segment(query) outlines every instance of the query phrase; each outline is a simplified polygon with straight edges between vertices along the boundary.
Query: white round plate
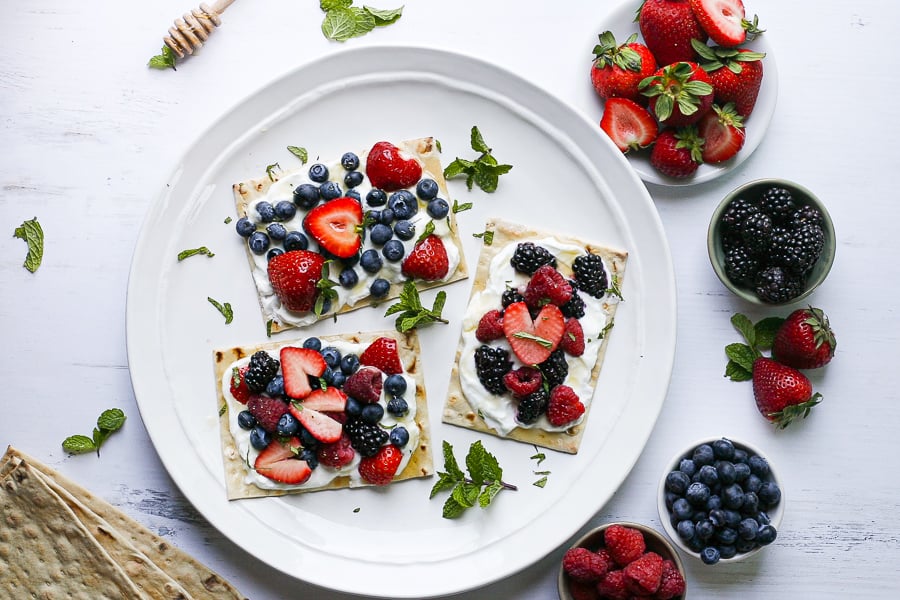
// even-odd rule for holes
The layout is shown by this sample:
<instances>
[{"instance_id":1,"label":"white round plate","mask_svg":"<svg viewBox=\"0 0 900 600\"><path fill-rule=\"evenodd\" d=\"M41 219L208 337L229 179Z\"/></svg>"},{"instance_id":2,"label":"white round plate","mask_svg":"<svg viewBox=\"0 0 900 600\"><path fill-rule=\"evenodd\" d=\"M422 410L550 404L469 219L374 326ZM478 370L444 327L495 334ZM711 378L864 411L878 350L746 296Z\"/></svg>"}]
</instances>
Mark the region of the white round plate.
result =
<instances>
[{"instance_id":1,"label":"white round plate","mask_svg":"<svg viewBox=\"0 0 900 600\"><path fill-rule=\"evenodd\" d=\"M663 186L687 186L709 181L728 173L746 160L754 152L761 142L768 128L775 109L778 90L778 76L776 64L772 50L765 33L743 46L755 51L763 52L767 55L762 59L764 76L754 110L745 120L745 128L746 136L744 146L734 158L719 164L701 164L695 174L690 177L682 179L671 178L658 172L650 163L648 150L629 153L625 155L631 165L645 182ZM634 22L635 6L627 3L613 11L598 27L598 33L611 30L620 44L634 33L639 33L638 23ZM593 105L600 109L597 120L602 113L602 103L589 84Z\"/></svg>"},{"instance_id":2,"label":"white round plate","mask_svg":"<svg viewBox=\"0 0 900 600\"><path fill-rule=\"evenodd\" d=\"M338 53L299 68L250 95L203 134L183 157L158 201L149 210L134 255L127 297L127 347L133 386L146 428L168 472L195 507L233 542L269 565L303 580L339 591L396 598L415 598L454 593L485 585L531 565L566 541L613 495L643 450L664 400L674 359L676 298L672 263L660 220L644 187L609 140L596 134L596 126L554 97L513 74L472 57L415 47L368 47ZM458 521L440 517L445 493L429 500L433 478L408 481L378 489L343 490L229 502L225 496L212 361L213 348L265 342L266 336L242 241L225 218L235 216L231 184L265 173L266 165L301 166L285 146L306 146L311 157L331 158L383 139L400 140L432 135L440 141L445 165L457 156L474 158L468 135L477 124L498 160L514 165L494 194L466 190L464 180L451 181L452 198L475 206L457 216L470 272L474 271L485 221L489 215L569 233L629 251L620 305L581 451L576 456L549 451L538 468L533 446L488 436L482 440L518 491L503 491L487 509L472 508ZM443 470L440 443L450 441L460 462L478 434L439 422L462 318L472 279L446 286L448 325L433 325L420 331L436 470ZM363 309L276 337L286 341L307 336L392 328L383 307ZM228 326L206 298L232 304L235 320ZM216 256L176 260L179 251L206 245ZM543 470L551 472L544 488L533 485ZM422 294L429 307L436 290Z\"/></svg>"}]
</instances>

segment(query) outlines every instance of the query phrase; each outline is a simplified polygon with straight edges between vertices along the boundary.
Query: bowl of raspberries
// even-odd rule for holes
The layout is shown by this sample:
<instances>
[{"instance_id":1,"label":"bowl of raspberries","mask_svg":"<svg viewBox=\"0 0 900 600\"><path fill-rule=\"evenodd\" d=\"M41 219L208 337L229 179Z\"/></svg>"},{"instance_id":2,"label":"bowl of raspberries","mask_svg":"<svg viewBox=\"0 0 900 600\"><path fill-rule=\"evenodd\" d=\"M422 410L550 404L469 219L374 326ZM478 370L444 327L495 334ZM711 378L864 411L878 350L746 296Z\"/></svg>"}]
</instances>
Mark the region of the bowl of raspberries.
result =
<instances>
[{"instance_id":1,"label":"bowl of raspberries","mask_svg":"<svg viewBox=\"0 0 900 600\"><path fill-rule=\"evenodd\" d=\"M784 499L780 484L767 459L754 446L722 437L700 440L677 454L666 468L659 485L658 506L660 518L666 532L680 550L708 565L740 561L756 554L764 547L775 541L784 513Z\"/></svg>"},{"instance_id":2,"label":"bowl of raspberries","mask_svg":"<svg viewBox=\"0 0 900 600\"><path fill-rule=\"evenodd\" d=\"M558 592L560 600L594 600L624 598L639 596L660 600L681 599L686 598L686 584L682 562L674 548L662 534L644 525L627 522L617 522L603 525L590 530L576 541L564 555L558 578Z\"/></svg>"},{"instance_id":3,"label":"bowl of raspberries","mask_svg":"<svg viewBox=\"0 0 900 600\"><path fill-rule=\"evenodd\" d=\"M811 191L795 183L782 179L760 179L740 186L725 197L712 215L708 231L707 244L711 263L718 277L729 290L751 303L766 305L783 305L796 302L806 297L824 281L834 261L835 249L834 227L826 208Z\"/></svg>"}]
</instances>

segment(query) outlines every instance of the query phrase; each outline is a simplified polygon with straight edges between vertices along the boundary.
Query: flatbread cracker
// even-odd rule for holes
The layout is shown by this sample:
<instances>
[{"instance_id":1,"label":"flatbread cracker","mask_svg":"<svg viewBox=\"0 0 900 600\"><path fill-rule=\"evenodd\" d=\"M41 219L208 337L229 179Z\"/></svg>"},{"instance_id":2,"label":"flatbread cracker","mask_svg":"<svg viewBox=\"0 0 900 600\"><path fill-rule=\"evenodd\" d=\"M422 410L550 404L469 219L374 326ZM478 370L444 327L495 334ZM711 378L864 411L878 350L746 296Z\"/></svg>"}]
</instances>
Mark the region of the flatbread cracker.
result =
<instances>
[{"instance_id":1,"label":"flatbread cracker","mask_svg":"<svg viewBox=\"0 0 900 600\"><path fill-rule=\"evenodd\" d=\"M553 432L535 428L517 427L505 435L497 431L488 424L466 397L460 383L459 365L461 360L473 360L472 356L463 356L464 339L461 334L456 357L452 369L447 398L442 415L442 422L567 453L577 453L585 430L592 401L586 404L586 412L578 424L561 432ZM594 243L586 242L571 236L561 235L495 219L486 222L486 231L493 231L492 243L483 245L478 261L470 301L478 294L484 291L488 283L491 261L508 245L530 240L535 241L550 237L565 243L577 245L586 252L599 255L603 258L610 277L614 277L616 282L621 285L627 256L626 252ZM590 373L590 390L594 393L609 339L607 334L601 343L595 363ZM609 322L614 318L617 302L609 302L606 306ZM567 277L571 276L571 266L560 263L559 270Z\"/></svg>"},{"instance_id":2,"label":"flatbread cracker","mask_svg":"<svg viewBox=\"0 0 900 600\"><path fill-rule=\"evenodd\" d=\"M229 428L229 407L220 384L231 364L260 350L269 350L285 346L300 345L300 341L278 341L247 347L220 349L214 351L214 371L217 390L217 402L216 409L219 416L220 435L224 461L226 493L229 500L282 495L354 487L367 484L353 484L349 476L339 476L323 487L286 489L265 489L245 481L248 470L245 457L241 455ZM397 340L400 359L407 374L413 378L416 384L415 394L416 410L415 420L420 432L418 443L406 467L394 477L393 482L429 476L434 472L425 386L420 360L421 352L416 331L403 334L393 331L381 331L319 337L325 346L334 341L367 344L380 337L390 337Z\"/></svg>"},{"instance_id":3,"label":"flatbread cracker","mask_svg":"<svg viewBox=\"0 0 900 600\"><path fill-rule=\"evenodd\" d=\"M419 160L423 167L423 171L433 178L439 187L438 196L450 202L449 195L440 160L440 153L433 138L427 137L395 143L404 153ZM265 197L274 183L301 170L297 169L292 171L272 172L271 176L250 179L233 185L234 200L239 217L247 215L250 204ZM448 215L449 234L445 239L445 244L452 243L459 254L459 261L456 270L445 280L429 282L415 279L417 289L424 290L445 285L468 277L468 272L454 212L451 210ZM278 332L299 326L285 321L266 303L265 299L271 292L266 289L269 280L260 272L254 278L263 319L272 333ZM348 312L371 304L373 299L367 295L353 303L339 307L337 314ZM393 282L387 295L379 299L379 301L397 298L402 290L404 281ZM252 274L256 268L255 256L245 243L245 248ZM361 162L360 169L364 171L365 157L369 154L368 149L358 154ZM334 269L330 275L337 285L338 270ZM322 315L318 319L333 316L333 311ZM424 213L424 207L420 206L419 212ZM364 201L363 210L368 210ZM422 232L416 231L417 237ZM304 172L309 167L303 167Z\"/></svg>"}]
</instances>

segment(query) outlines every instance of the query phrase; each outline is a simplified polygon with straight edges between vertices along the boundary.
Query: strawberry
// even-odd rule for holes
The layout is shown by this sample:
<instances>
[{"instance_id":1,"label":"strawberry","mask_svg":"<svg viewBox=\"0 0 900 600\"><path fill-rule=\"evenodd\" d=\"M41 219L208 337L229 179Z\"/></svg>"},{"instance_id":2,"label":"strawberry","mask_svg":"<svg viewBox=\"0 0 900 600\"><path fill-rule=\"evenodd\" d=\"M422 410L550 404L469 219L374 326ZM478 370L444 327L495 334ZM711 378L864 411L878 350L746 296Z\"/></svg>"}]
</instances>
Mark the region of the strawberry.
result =
<instances>
[{"instance_id":1,"label":"strawberry","mask_svg":"<svg viewBox=\"0 0 900 600\"><path fill-rule=\"evenodd\" d=\"M562 563L564 572L575 581L584 582L595 582L600 580L609 570L612 565L609 561L605 560L604 556L583 547L570 548L565 554Z\"/></svg>"},{"instance_id":2,"label":"strawberry","mask_svg":"<svg viewBox=\"0 0 900 600\"><path fill-rule=\"evenodd\" d=\"M403 457L402 451L395 446L389 444L381 447L374 456L363 458L360 462L358 470L363 480L370 484L379 485L386 485L390 483L395 475Z\"/></svg>"},{"instance_id":3,"label":"strawberry","mask_svg":"<svg viewBox=\"0 0 900 600\"><path fill-rule=\"evenodd\" d=\"M529 308L537 309L547 304L552 304L558 306L563 306L572 298L573 290L571 284L553 267L549 265L543 265L536 270L529 281L523 293L524 300Z\"/></svg>"},{"instance_id":4,"label":"strawberry","mask_svg":"<svg viewBox=\"0 0 900 600\"><path fill-rule=\"evenodd\" d=\"M380 400L383 385L382 376L382 372L377 368L370 366L363 366L358 370L347 378L342 388L346 394L364 403L376 403Z\"/></svg>"},{"instance_id":5,"label":"strawberry","mask_svg":"<svg viewBox=\"0 0 900 600\"><path fill-rule=\"evenodd\" d=\"M527 305L522 302L516 302L506 308L503 321L504 333L515 355L526 365L534 365L544 362L557 347L562 337L565 325L565 319L557 306L550 304L544 306L533 321Z\"/></svg>"},{"instance_id":6,"label":"strawberry","mask_svg":"<svg viewBox=\"0 0 900 600\"><path fill-rule=\"evenodd\" d=\"M570 318L566 320L563 335L559 346L568 354L575 357L581 356L585 350L585 339L583 329L579 320L575 318Z\"/></svg>"},{"instance_id":7,"label":"strawberry","mask_svg":"<svg viewBox=\"0 0 900 600\"><path fill-rule=\"evenodd\" d=\"M745 20L745 9L741 0L690 0L690 6L698 23L715 43L727 47L733 47L742 44L746 39L748 32L754 35L762 32L758 29L758 19L754 18L752 23Z\"/></svg>"},{"instance_id":8,"label":"strawberry","mask_svg":"<svg viewBox=\"0 0 900 600\"><path fill-rule=\"evenodd\" d=\"M653 143L658 134L658 124L650 112L638 103L626 98L612 98L606 101L600 124L601 129L608 135L616 146L624 153L646 147Z\"/></svg>"},{"instance_id":9,"label":"strawberry","mask_svg":"<svg viewBox=\"0 0 900 600\"><path fill-rule=\"evenodd\" d=\"M401 273L408 278L415 278L427 281L439 280L445 277L449 270L449 260L443 241L437 235L431 234L422 240L418 241L408 256L402 261Z\"/></svg>"},{"instance_id":10,"label":"strawberry","mask_svg":"<svg viewBox=\"0 0 900 600\"><path fill-rule=\"evenodd\" d=\"M625 583L624 570L610 570L597 584L597 590L602 598L614 600L626 600L632 596L627 589Z\"/></svg>"},{"instance_id":11,"label":"strawberry","mask_svg":"<svg viewBox=\"0 0 900 600\"><path fill-rule=\"evenodd\" d=\"M320 442L325 443L330 443L338 441L340 439L343 428L341 423L329 416L316 410L308 408L301 404L295 404L293 403L289 405L288 410L313 437Z\"/></svg>"},{"instance_id":12,"label":"strawberry","mask_svg":"<svg viewBox=\"0 0 900 600\"><path fill-rule=\"evenodd\" d=\"M517 398L523 398L530 395L535 392L542 386L543 376L540 370L532 367L524 366L519 368L508 371L503 377L503 382L507 389Z\"/></svg>"},{"instance_id":13,"label":"strawberry","mask_svg":"<svg viewBox=\"0 0 900 600\"><path fill-rule=\"evenodd\" d=\"M304 482L310 477L312 470L307 462L296 457L301 448L301 442L296 436L285 442L275 441L260 452L254 463L254 469L261 475L275 481L287 484L300 484Z\"/></svg>"},{"instance_id":14,"label":"strawberry","mask_svg":"<svg viewBox=\"0 0 900 600\"><path fill-rule=\"evenodd\" d=\"M325 260L323 256L315 252L300 250L293 250L276 256L269 260L267 268L268 277L275 293L284 307L291 311L302 312L308 312L314 308L317 292L317 285L322 276Z\"/></svg>"},{"instance_id":15,"label":"strawberry","mask_svg":"<svg viewBox=\"0 0 900 600\"><path fill-rule=\"evenodd\" d=\"M303 228L310 236L318 242L320 248L339 258L348 258L355 255L359 251L362 240L361 236L363 217L362 207L359 201L350 197L341 197L316 206L303 218Z\"/></svg>"},{"instance_id":16,"label":"strawberry","mask_svg":"<svg viewBox=\"0 0 900 600\"><path fill-rule=\"evenodd\" d=\"M730 159L735 156L744 144L746 135L743 126L743 118L735 112L735 107L733 103L729 103L722 107L714 104L713 109L702 118L698 125L698 134L704 140L702 152L702 158L704 163L719 163Z\"/></svg>"},{"instance_id":17,"label":"strawberry","mask_svg":"<svg viewBox=\"0 0 900 600\"><path fill-rule=\"evenodd\" d=\"M321 444L317 450L317 458L322 465L334 468L340 468L352 462L356 454L352 447L350 438L347 434L342 432L341 437L337 441L326 444Z\"/></svg>"},{"instance_id":18,"label":"strawberry","mask_svg":"<svg viewBox=\"0 0 900 600\"><path fill-rule=\"evenodd\" d=\"M665 65L677 62L694 60L695 54L690 42L695 38L705 43L708 37L693 14L689 0L644 0L638 10L638 23L643 38L660 65Z\"/></svg>"},{"instance_id":19,"label":"strawberry","mask_svg":"<svg viewBox=\"0 0 900 600\"><path fill-rule=\"evenodd\" d=\"M486 343L504 337L502 321L503 323L503 318L502 314L499 310L493 309L484 314L479 321L475 334L476 338L483 343Z\"/></svg>"},{"instance_id":20,"label":"strawberry","mask_svg":"<svg viewBox=\"0 0 900 600\"><path fill-rule=\"evenodd\" d=\"M686 587L684 578L673 561L667 559L663 561L660 585L654 597L660 600L668 600L683 595Z\"/></svg>"},{"instance_id":21,"label":"strawberry","mask_svg":"<svg viewBox=\"0 0 900 600\"><path fill-rule=\"evenodd\" d=\"M398 147L386 141L375 143L369 153L366 162L366 172L372 185L385 191L393 191L409 187L417 183L422 175L422 166L413 158L405 158Z\"/></svg>"},{"instance_id":22,"label":"strawberry","mask_svg":"<svg viewBox=\"0 0 900 600\"><path fill-rule=\"evenodd\" d=\"M403 367L399 357L396 340L388 337L379 337L372 342L359 356L360 364L375 367L389 375L403 373Z\"/></svg>"},{"instance_id":23,"label":"strawberry","mask_svg":"<svg viewBox=\"0 0 900 600\"><path fill-rule=\"evenodd\" d=\"M638 595L643 596L655 593L658 589L661 582L663 563L662 557L653 551L644 553L641 557L625 566L624 571L626 588Z\"/></svg>"},{"instance_id":24,"label":"strawberry","mask_svg":"<svg viewBox=\"0 0 900 600\"><path fill-rule=\"evenodd\" d=\"M799 371L791 367L783 365L769 358L759 357L753 362L752 381L754 395L759 412L780 429L787 427L796 418L805 418L809 413L810 409L821 401L821 394L812 394L812 386L809 380Z\"/></svg>"},{"instance_id":25,"label":"strawberry","mask_svg":"<svg viewBox=\"0 0 900 600\"><path fill-rule=\"evenodd\" d=\"M347 394L336 387L330 386L325 389L320 389L312 390L303 400L301 405L305 408L312 409L318 411L323 411L327 413L342 413L345 409L347 398Z\"/></svg>"},{"instance_id":26,"label":"strawberry","mask_svg":"<svg viewBox=\"0 0 900 600\"><path fill-rule=\"evenodd\" d=\"M833 358L836 346L836 340L827 317L821 309L810 306L805 309L798 309L791 313L776 332L772 348L772 357L782 364L799 369L812 369L824 366Z\"/></svg>"},{"instance_id":27,"label":"strawberry","mask_svg":"<svg viewBox=\"0 0 900 600\"><path fill-rule=\"evenodd\" d=\"M247 403L247 409L256 419L258 423L262 428L271 433L275 431L279 420L288 410L287 404L282 400L261 395L255 395L250 397Z\"/></svg>"},{"instance_id":28,"label":"strawberry","mask_svg":"<svg viewBox=\"0 0 900 600\"><path fill-rule=\"evenodd\" d=\"M699 137L695 126L674 130L664 130L659 136L651 151L650 162L660 172L673 178L685 178L695 173L702 161L703 140Z\"/></svg>"},{"instance_id":29,"label":"strawberry","mask_svg":"<svg viewBox=\"0 0 900 600\"><path fill-rule=\"evenodd\" d=\"M641 80L653 74L658 68L655 58L646 45L636 42L637 34L630 36L625 43L618 45L612 32L606 31L599 35L599 44L594 47L595 58L591 71L591 81L598 95L605 100L612 98L626 98L640 104L646 104L647 100L640 92L637 87Z\"/></svg>"},{"instance_id":30,"label":"strawberry","mask_svg":"<svg viewBox=\"0 0 900 600\"><path fill-rule=\"evenodd\" d=\"M235 399L242 404L247 404L252 394L247 385L245 379L245 375L250 366L244 366L239 369L237 368L232 369L232 376L230 382L230 392Z\"/></svg>"},{"instance_id":31,"label":"strawberry","mask_svg":"<svg viewBox=\"0 0 900 600\"><path fill-rule=\"evenodd\" d=\"M283 347L279 354L284 382L285 394L291 398L302 399L308 396L312 392L308 377L321 377L324 373L327 366L323 358L319 352L308 348L294 347Z\"/></svg>"},{"instance_id":32,"label":"strawberry","mask_svg":"<svg viewBox=\"0 0 900 600\"><path fill-rule=\"evenodd\" d=\"M619 525L612 525L604 531L604 539L605 547L616 564L623 567L636 560L642 556L646 549L645 541L643 535L639 530Z\"/></svg>"},{"instance_id":33,"label":"strawberry","mask_svg":"<svg viewBox=\"0 0 900 600\"><path fill-rule=\"evenodd\" d=\"M745 48L733 48L711 47L695 42L695 48L700 56L701 66L707 73L714 90L714 99L719 105L734 101L738 115L746 117L751 113L757 100L763 77L763 67L762 60L766 53L755 52Z\"/></svg>"},{"instance_id":34,"label":"strawberry","mask_svg":"<svg viewBox=\"0 0 900 600\"><path fill-rule=\"evenodd\" d=\"M677 127L696 123L705 113L709 111L713 101L714 91L707 73L695 62L682 61L668 65L660 69L652 76L644 79L639 85L642 93L650 98L649 108L662 125Z\"/></svg>"},{"instance_id":35,"label":"strawberry","mask_svg":"<svg viewBox=\"0 0 900 600\"><path fill-rule=\"evenodd\" d=\"M583 415L585 411L585 407L577 395L571 387L564 385L557 385L551 390L549 402L547 408L547 416L552 426L561 426L574 421Z\"/></svg>"}]
</instances>

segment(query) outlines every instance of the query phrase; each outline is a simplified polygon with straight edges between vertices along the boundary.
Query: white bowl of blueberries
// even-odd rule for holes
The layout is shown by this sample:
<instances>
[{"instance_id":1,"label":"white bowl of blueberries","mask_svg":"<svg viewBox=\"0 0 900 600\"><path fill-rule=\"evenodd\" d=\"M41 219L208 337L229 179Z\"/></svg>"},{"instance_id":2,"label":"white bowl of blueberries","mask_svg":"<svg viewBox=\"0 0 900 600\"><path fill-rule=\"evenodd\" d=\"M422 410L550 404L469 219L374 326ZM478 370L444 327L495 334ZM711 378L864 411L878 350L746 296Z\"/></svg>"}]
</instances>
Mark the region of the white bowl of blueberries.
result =
<instances>
[{"instance_id":1,"label":"white bowl of blueberries","mask_svg":"<svg viewBox=\"0 0 900 600\"><path fill-rule=\"evenodd\" d=\"M676 455L666 469L659 484L658 507L661 522L667 534L681 551L709 565L743 560L757 553L764 547L774 542L783 517L785 500L781 485L769 462L759 450L751 445L722 437L700 440Z\"/></svg>"}]
</instances>

